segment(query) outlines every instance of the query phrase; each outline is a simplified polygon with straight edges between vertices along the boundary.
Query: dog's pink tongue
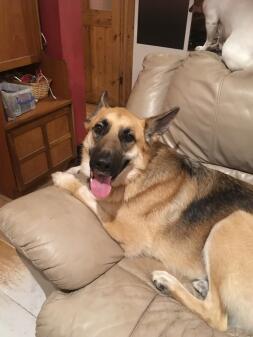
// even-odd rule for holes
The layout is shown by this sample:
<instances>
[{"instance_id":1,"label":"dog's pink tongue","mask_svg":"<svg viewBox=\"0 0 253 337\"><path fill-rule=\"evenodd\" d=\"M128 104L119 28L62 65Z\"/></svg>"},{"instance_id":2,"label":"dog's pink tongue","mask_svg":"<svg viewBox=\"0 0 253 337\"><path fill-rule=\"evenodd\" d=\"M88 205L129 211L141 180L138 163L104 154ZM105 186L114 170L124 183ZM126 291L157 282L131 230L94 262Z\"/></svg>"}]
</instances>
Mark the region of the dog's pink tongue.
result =
<instances>
[{"instance_id":1,"label":"dog's pink tongue","mask_svg":"<svg viewBox=\"0 0 253 337\"><path fill-rule=\"evenodd\" d=\"M103 199L109 196L109 195L111 191L111 177L105 177L101 178L99 177L95 177L90 179L90 187L91 191L96 198Z\"/></svg>"}]
</instances>

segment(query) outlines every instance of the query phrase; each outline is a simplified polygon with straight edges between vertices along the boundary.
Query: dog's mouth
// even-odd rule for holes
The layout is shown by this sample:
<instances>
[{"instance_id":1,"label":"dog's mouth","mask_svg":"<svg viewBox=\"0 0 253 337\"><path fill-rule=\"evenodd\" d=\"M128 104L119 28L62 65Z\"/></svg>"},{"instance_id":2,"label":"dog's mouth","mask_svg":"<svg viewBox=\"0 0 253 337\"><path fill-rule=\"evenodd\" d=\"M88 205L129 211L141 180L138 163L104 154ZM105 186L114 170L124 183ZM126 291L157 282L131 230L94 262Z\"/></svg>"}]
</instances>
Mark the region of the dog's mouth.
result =
<instances>
[{"instance_id":1,"label":"dog's mouth","mask_svg":"<svg viewBox=\"0 0 253 337\"><path fill-rule=\"evenodd\" d=\"M112 177L110 176L106 176L95 172L91 172L90 181L90 189L92 193L96 198L101 199L108 197L111 192L112 186L111 187Z\"/></svg>"},{"instance_id":2,"label":"dog's mouth","mask_svg":"<svg viewBox=\"0 0 253 337\"><path fill-rule=\"evenodd\" d=\"M90 189L92 193L95 197L99 199L103 199L107 198L110 194L112 189L112 183L118 176L128 165L130 161L131 160L125 160L120 170L114 176L106 174L103 173L96 170L91 170L89 185L90 183Z\"/></svg>"}]
</instances>

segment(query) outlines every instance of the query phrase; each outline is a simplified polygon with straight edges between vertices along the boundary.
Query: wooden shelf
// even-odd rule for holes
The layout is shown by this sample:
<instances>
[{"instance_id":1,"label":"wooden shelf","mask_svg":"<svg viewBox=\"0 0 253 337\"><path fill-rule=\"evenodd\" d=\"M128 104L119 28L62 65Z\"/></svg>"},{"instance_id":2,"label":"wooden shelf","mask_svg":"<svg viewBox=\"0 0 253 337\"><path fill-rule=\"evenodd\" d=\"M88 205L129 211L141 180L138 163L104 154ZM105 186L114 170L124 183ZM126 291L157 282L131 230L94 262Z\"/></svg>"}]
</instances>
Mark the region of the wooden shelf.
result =
<instances>
[{"instance_id":1,"label":"wooden shelf","mask_svg":"<svg viewBox=\"0 0 253 337\"><path fill-rule=\"evenodd\" d=\"M37 103L36 108L25 113L18 117L14 120L6 122L5 125L5 129L8 130L18 127L31 121L36 118L38 118L48 114L71 104L71 100L67 99L57 99L55 100L51 98L45 98Z\"/></svg>"}]
</instances>

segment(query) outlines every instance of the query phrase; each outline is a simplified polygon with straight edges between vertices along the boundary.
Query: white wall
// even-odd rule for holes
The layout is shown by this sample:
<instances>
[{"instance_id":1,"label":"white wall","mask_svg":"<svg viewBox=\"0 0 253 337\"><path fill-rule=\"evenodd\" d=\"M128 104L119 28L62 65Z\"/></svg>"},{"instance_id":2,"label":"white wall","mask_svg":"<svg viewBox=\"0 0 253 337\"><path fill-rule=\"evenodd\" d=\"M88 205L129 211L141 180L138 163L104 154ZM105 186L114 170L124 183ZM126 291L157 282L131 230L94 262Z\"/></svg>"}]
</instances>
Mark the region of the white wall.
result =
<instances>
[{"instance_id":1,"label":"white wall","mask_svg":"<svg viewBox=\"0 0 253 337\"><path fill-rule=\"evenodd\" d=\"M188 13L188 17L187 21L185 38L184 45L184 50L181 50L169 48L153 46L149 45L139 44L138 45L137 40L138 16L139 0L135 0L135 14L134 33L134 37L133 60L132 84L134 84L137 78L139 72L142 68L142 63L143 59L147 54L152 53L166 53L170 52L175 53L185 53L187 49L188 45L190 30L191 21L192 17L192 13ZM189 8L192 5L194 0L190 0Z\"/></svg>"}]
</instances>

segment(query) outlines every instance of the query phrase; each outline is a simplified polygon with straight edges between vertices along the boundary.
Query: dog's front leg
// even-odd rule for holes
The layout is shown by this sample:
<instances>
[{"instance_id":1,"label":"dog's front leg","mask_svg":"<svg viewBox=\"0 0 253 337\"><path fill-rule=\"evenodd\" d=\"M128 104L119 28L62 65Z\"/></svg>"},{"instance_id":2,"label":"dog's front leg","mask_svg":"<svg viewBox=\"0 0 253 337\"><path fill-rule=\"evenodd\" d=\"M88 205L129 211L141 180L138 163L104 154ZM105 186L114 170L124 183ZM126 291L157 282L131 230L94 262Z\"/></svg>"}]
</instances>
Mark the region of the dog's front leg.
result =
<instances>
[{"instance_id":1,"label":"dog's front leg","mask_svg":"<svg viewBox=\"0 0 253 337\"><path fill-rule=\"evenodd\" d=\"M82 184L73 174L66 172L57 172L53 174L52 173L52 177L54 185L56 186L64 189L71 193L71 194L82 202L88 207L96 214L98 215L97 208L97 202L95 198L90 191L87 185Z\"/></svg>"},{"instance_id":2,"label":"dog's front leg","mask_svg":"<svg viewBox=\"0 0 253 337\"><path fill-rule=\"evenodd\" d=\"M72 174L72 175L79 174L81 170L81 166L80 165L78 166L72 167L67 170L66 172Z\"/></svg>"},{"instance_id":3,"label":"dog's front leg","mask_svg":"<svg viewBox=\"0 0 253 337\"><path fill-rule=\"evenodd\" d=\"M215 39L217 35L218 27L218 17L214 14L216 13L211 13L207 15L206 16L206 30L207 38L205 44L202 46L198 46L194 49L197 51L204 51L208 49L210 47L215 48L218 43L217 41L215 44Z\"/></svg>"}]
</instances>

